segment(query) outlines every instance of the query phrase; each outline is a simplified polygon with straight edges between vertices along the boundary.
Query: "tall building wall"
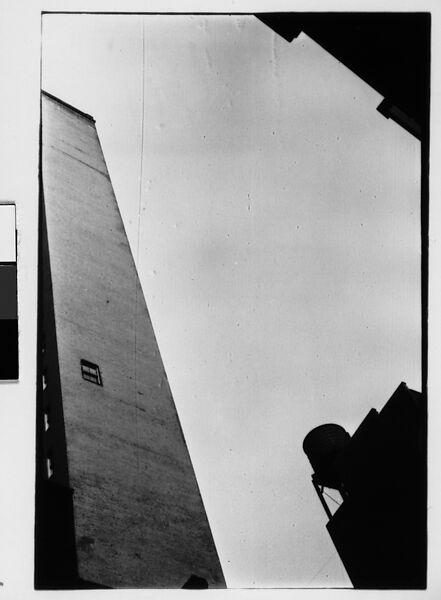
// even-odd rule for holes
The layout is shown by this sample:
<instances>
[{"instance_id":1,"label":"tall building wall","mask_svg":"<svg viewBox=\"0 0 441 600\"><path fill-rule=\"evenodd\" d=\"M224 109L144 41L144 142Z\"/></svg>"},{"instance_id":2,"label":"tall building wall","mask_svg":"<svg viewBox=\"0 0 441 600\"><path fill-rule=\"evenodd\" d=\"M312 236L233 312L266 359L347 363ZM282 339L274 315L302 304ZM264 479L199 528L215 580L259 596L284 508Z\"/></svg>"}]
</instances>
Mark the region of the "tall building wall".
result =
<instances>
[{"instance_id":1,"label":"tall building wall","mask_svg":"<svg viewBox=\"0 0 441 600\"><path fill-rule=\"evenodd\" d=\"M72 488L75 546L79 578L109 587L181 587L193 573L207 580L210 587L225 587L223 575L137 274L100 145L93 119L44 93L42 99L42 188L43 198L42 241L48 248L41 255L41 270L50 270L45 297L39 299L44 308L53 300L53 325L47 316L43 321L43 338L54 337L56 348L51 351L51 363L59 373L59 392L52 396L48 431L40 433L45 456L40 455L40 471L51 469L50 483ZM81 360L99 365L102 386L82 378ZM53 437L57 440L51 448L51 429L65 428ZM48 395L52 382L48 372L44 394Z\"/></svg>"}]
</instances>

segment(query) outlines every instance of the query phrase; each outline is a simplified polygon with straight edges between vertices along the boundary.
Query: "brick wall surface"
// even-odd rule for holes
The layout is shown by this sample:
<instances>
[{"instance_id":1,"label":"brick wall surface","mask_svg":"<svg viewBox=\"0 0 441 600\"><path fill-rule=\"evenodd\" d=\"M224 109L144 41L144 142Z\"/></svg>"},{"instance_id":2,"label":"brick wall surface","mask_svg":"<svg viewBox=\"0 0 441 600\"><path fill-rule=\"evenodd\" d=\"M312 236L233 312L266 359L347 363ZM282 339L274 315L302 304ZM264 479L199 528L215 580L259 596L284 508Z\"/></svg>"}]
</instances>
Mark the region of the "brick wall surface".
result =
<instances>
[{"instance_id":1,"label":"brick wall surface","mask_svg":"<svg viewBox=\"0 0 441 600\"><path fill-rule=\"evenodd\" d=\"M62 399L70 486L73 490L76 545L80 578L111 587L181 587L192 573L207 579L210 587L225 587L223 575L146 306L102 152L93 120L43 94L43 184L52 280ZM102 387L82 379L80 359L85 359L99 365L103 382Z\"/></svg>"}]
</instances>

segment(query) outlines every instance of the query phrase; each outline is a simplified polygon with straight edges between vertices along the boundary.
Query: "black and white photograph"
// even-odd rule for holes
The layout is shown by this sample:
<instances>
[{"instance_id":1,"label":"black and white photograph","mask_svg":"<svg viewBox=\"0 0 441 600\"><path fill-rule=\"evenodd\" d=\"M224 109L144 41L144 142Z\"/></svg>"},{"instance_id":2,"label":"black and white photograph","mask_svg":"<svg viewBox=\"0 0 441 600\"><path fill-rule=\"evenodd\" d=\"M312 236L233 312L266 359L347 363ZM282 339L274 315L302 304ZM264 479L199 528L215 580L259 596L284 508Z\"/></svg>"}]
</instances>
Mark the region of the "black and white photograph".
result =
<instances>
[{"instance_id":1,"label":"black and white photograph","mask_svg":"<svg viewBox=\"0 0 441 600\"><path fill-rule=\"evenodd\" d=\"M434 477L438 454L435 368L430 358L432 327L437 321L430 298L438 276L432 262L438 239L434 231L437 128L434 124L439 13L427 2L373 10L318 6L308 12L304 4L284 3L282 9L244 3L165 9L142 1L126 10L120 2L77 7L69 0L42 4L32 14L32 59L21 75L18 60L11 81L22 80L19 97L7 86L2 121L6 141L4 190L0 189L0 324L2 353L1 414L6 433L0 444L0 466L5 492L0 500L0 520L10 522L0 546L0 594L60 598L70 591L90 599L119 589L129 596L143 589L148 599L171 590L206 590L205 594L237 591L298 594L319 590L328 595L367 590L433 594L439 587L432 550L438 509ZM18 437L27 441L15 465L13 449ZM23 116L17 133L6 112ZM21 131L27 126L29 140L24 148ZM20 184L20 160L27 166ZM21 18L10 8L11 24ZM22 574L17 557L25 556Z\"/></svg>"}]
</instances>

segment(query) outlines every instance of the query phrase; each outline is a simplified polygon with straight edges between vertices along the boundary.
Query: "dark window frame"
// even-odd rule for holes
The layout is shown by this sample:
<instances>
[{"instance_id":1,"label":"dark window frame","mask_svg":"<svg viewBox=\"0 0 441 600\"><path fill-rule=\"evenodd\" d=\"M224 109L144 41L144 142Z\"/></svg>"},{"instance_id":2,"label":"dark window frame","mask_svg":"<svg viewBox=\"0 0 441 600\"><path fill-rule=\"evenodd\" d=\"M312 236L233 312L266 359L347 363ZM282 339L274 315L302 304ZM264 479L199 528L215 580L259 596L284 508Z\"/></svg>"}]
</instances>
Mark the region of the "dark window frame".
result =
<instances>
[{"instance_id":1,"label":"dark window frame","mask_svg":"<svg viewBox=\"0 0 441 600\"><path fill-rule=\"evenodd\" d=\"M89 382L93 383L102 387L103 385L102 378L99 366L91 362L84 359L81 359L80 363L81 367L81 372L83 379Z\"/></svg>"}]
</instances>

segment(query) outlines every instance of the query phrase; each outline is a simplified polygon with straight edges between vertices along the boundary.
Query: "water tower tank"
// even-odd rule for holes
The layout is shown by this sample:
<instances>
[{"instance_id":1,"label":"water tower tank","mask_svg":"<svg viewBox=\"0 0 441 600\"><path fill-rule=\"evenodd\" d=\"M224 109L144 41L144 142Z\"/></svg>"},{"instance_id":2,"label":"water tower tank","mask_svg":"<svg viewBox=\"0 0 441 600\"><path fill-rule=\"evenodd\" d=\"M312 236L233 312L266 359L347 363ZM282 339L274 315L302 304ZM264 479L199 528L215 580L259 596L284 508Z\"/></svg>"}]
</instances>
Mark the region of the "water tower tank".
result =
<instances>
[{"instance_id":1,"label":"water tower tank","mask_svg":"<svg viewBox=\"0 0 441 600\"><path fill-rule=\"evenodd\" d=\"M350 441L350 436L342 426L335 424L325 424L315 428L306 435L303 444L303 449L307 456L314 470L318 482L329 487L339 487L339 478L333 462Z\"/></svg>"}]
</instances>

